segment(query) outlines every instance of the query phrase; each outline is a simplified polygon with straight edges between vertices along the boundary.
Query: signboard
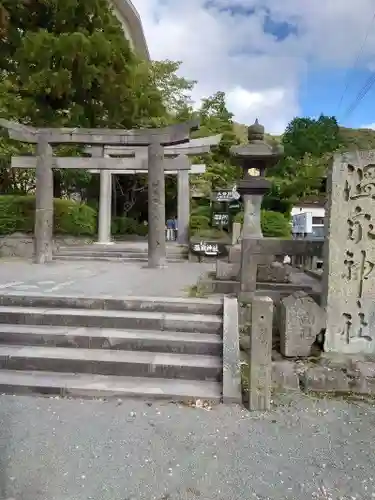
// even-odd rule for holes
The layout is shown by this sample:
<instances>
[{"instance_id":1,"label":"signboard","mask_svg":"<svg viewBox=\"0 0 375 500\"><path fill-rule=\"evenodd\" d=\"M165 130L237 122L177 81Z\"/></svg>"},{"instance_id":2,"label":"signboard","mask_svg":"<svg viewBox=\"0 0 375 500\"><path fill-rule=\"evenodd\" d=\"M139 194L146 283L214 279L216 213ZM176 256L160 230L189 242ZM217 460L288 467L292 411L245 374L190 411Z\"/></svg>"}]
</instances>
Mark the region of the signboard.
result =
<instances>
[{"instance_id":1,"label":"signboard","mask_svg":"<svg viewBox=\"0 0 375 500\"><path fill-rule=\"evenodd\" d=\"M194 254L202 256L214 257L223 256L227 254L227 249L225 245L221 243L206 241L200 241L202 242L190 243L190 251Z\"/></svg>"},{"instance_id":2,"label":"signboard","mask_svg":"<svg viewBox=\"0 0 375 500\"><path fill-rule=\"evenodd\" d=\"M229 223L229 217L228 213L222 212L214 212L213 215L212 220L212 224L215 226L227 226Z\"/></svg>"},{"instance_id":3,"label":"signboard","mask_svg":"<svg viewBox=\"0 0 375 500\"><path fill-rule=\"evenodd\" d=\"M240 195L237 191L235 186L233 189L223 190L221 190L214 192L214 200L217 202L229 202L233 200L238 200L240 199Z\"/></svg>"},{"instance_id":4,"label":"signboard","mask_svg":"<svg viewBox=\"0 0 375 500\"><path fill-rule=\"evenodd\" d=\"M215 197L215 201L220 202L228 202L232 200L233 199L233 195L232 190L224 190L214 193Z\"/></svg>"},{"instance_id":5,"label":"signboard","mask_svg":"<svg viewBox=\"0 0 375 500\"><path fill-rule=\"evenodd\" d=\"M241 205L239 201L235 200L234 200L229 203L229 207L227 207L231 210L239 210L241 207Z\"/></svg>"},{"instance_id":6,"label":"signboard","mask_svg":"<svg viewBox=\"0 0 375 500\"><path fill-rule=\"evenodd\" d=\"M303 213L297 214L292 217L292 232L295 234L308 234L312 233L312 213L310 212L305 212Z\"/></svg>"}]
</instances>

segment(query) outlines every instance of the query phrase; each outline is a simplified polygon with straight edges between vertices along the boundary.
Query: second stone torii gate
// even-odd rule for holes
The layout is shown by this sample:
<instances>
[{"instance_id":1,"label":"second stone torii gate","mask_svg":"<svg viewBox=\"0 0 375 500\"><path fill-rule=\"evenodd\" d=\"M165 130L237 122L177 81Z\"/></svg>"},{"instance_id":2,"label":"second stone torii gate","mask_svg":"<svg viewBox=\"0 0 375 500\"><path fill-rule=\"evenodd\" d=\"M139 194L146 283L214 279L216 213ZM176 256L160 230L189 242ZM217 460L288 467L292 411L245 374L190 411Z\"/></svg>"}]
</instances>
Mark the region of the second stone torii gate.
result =
<instances>
[{"instance_id":1,"label":"second stone torii gate","mask_svg":"<svg viewBox=\"0 0 375 500\"><path fill-rule=\"evenodd\" d=\"M111 240L111 216L112 200L111 196L112 192L112 175L128 175L143 174L148 173L144 170L140 169L131 169L129 165L129 169L108 171L106 170L90 169L89 173L101 174L98 225L98 239L97 243L103 245L114 244ZM165 175L177 175L178 180L177 187L178 211L179 230L178 231L178 243L182 245L189 244L190 198L189 179L186 184L185 170L177 169L173 169L174 162L166 160L165 165ZM189 176L204 174L206 171L206 164L192 164L187 172ZM101 182L105 176L105 182ZM178 166L184 165L179 162ZM137 165L135 157L135 165Z\"/></svg>"},{"instance_id":2,"label":"second stone torii gate","mask_svg":"<svg viewBox=\"0 0 375 500\"><path fill-rule=\"evenodd\" d=\"M190 162L181 163L177 171L177 180L178 202L177 212L178 226L178 244L187 245L189 241L190 201L190 190L189 175L194 174L203 173L204 165L190 165ZM165 174L176 169L168 166L168 160L175 158L183 158L207 154L211 152L211 148L216 146L221 142L222 134L218 135L192 139L189 142L176 145L164 146L164 152L165 164L164 168ZM112 183L111 174L113 173L108 170L100 170L100 177L99 222L99 243L108 244L110 237L110 227L111 223L110 218L112 203ZM149 154L147 148L133 148L126 146L115 147L113 146L105 146L103 155L109 157L131 158L135 161L140 159L147 163ZM115 174L130 174L129 168L123 171L119 170L114 171ZM89 146L85 151L88 154L96 154ZM135 167L135 171L140 170Z\"/></svg>"},{"instance_id":3,"label":"second stone torii gate","mask_svg":"<svg viewBox=\"0 0 375 500\"><path fill-rule=\"evenodd\" d=\"M195 130L200 126L198 121L183 123L160 129L126 130L119 129L35 128L0 118L0 126L7 129L9 137L14 140L37 145L36 168L36 204L35 227L35 261L42 264L52 260L53 233L53 166L58 167L58 159L53 156L52 146L60 144L77 144L98 146L102 148L106 145L140 147L148 147L149 203L148 264L152 268L164 266L166 261L166 248L164 232L165 216L164 152L164 146L180 144L188 142L190 130ZM98 168L110 170L117 169L112 164L117 163L115 158L102 158Z\"/></svg>"}]
</instances>

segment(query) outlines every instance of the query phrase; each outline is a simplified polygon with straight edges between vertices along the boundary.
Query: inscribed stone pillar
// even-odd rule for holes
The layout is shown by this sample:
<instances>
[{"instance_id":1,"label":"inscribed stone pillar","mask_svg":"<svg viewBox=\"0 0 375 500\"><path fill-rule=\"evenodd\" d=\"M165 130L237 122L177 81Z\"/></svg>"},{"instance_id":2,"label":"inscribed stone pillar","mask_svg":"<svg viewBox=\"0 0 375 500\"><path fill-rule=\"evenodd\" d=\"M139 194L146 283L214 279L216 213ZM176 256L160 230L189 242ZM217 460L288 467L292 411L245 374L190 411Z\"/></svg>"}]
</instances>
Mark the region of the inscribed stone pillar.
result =
<instances>
[{"instance_id":1,"label":"inscribed stone pillar","mask_svg":"<svg viewBox=\"0 0 375 500\"><path fill-rule=\"evenodd\" d=\"M36 169L36 201L35 224L35 263L42 264L52 261L53 243L53 190L52 149L48 142L47 138L40 134L37 145L36 154L37 152Z\"/></svg>"},{"instance_id":2,"label":"inscribed stone pillar","mask_svg":"<svg viewBox=\"0 0 375 500\"><path fill-rule=\"evenodd\" d=\"M347 353L375 353L375 151L364 152L353 152L335 156L332 170L328 179L328 200L326 214L326 237L324 253L323 295L323 303L326 307L327 319L325 341L325 350Z\"/></svg>"},{"instance_id":3,"label":"inscribed stone pillar","mask_svg":"<svg viewBox=\"0 0 375 500\"><path fill-rule=\"evenodd\" d=\"M177 186L178 184L178 212L177 216L178 222L178 243L182 245L187 245L189 242L189 230L190 208L190 195L189 174L189 170L179 170L178 173Z\"/></svg>"},{"instance_id":4,"label":"inscribed stone pillar","mask_svg":"<svg viewBox=\"0 0 375 500\"><path fill-rule=\"evenodd\" d=\"M99 211L98 218L98 244L111 244L111 212L112 182L112 176L110 171L101 169L99 174L100 176ZM99 158L104 157L104 148L101 146L96 146L91 148L92 153L92 157Z\"/></svg>"},{"instance_id":5,"label":"inscribed stone pillar","mask_svg":"<svg viewBox=\"0 0 375 500\"><path fill-rule=\"evenodd\" d=\"M165 196L164 159L164 147L157 142L152 142L148 148L148 267L153 268L162 267L166 265L165 219Z\"/></svg>"}]
</instances>

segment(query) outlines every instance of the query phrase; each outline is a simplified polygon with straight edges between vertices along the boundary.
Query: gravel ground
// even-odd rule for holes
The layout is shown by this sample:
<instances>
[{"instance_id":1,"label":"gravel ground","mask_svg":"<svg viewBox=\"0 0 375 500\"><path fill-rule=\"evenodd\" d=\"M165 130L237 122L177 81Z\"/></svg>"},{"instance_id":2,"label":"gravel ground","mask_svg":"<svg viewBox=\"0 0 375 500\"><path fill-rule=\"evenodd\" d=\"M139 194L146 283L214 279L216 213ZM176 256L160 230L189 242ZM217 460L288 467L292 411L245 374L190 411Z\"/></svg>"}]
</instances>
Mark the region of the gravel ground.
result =
<instances>
[{"instance_id":1,"label":"gravel ground","mask_svg":"<svg viewBox=\"0 0 375 500\"><path fill-rule=\"evenodd\" d=\"M0 474L0 497L21 500L134 500L138 499L175 500L189 499L228 500L272 499L277 500L348 500L371 499L375 497L375 405L364 403L350 403L340 400L316 400L310 397L285 395L277 397L277 407L268 414L249 413L241 407L217 406L210 411L165 403L148 403L134 400L114 401L67 400L21 396L1 396L0 407Z\"/></svg>"}]
</instances>

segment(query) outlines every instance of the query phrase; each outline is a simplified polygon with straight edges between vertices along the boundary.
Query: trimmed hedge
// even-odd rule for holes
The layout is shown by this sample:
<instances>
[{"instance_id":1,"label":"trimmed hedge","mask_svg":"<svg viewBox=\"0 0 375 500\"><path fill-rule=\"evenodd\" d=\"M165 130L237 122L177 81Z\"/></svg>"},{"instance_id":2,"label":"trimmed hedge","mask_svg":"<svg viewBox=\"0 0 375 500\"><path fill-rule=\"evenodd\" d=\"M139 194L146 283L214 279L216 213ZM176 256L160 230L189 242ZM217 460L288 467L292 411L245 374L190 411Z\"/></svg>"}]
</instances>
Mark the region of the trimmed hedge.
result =
<instances>
[{"instance_id":1,"label":"trimmed hedge","mask_svg":"<svg viewBox=\"0 0 375 500\"><path fill-rule=\"evenodd\" d=\"M282 213L278 212L262 210L261 213L261 224L263 235L264 237L285 238L291 238L291 226L288 220ZM239 222L243 225L243 219L244 215L242 211L235 216L235 222Z\"/></svg>"},{"instance_id":2,"label":"trimmed hedge","mask_svg":"<svg viewBox=\"0 0 375 500\"><path fill-rule=\"evenodd\" d=\"M75 236L91 236L96 234L96 222L97 216L96 211L87 205L70 200L58 199L54 199L54 234L63 234ZM15 232L34 233L35 209L35 196L4 195L0 195L0 235L7 235Z\"/></svg>"}]
</instances>

